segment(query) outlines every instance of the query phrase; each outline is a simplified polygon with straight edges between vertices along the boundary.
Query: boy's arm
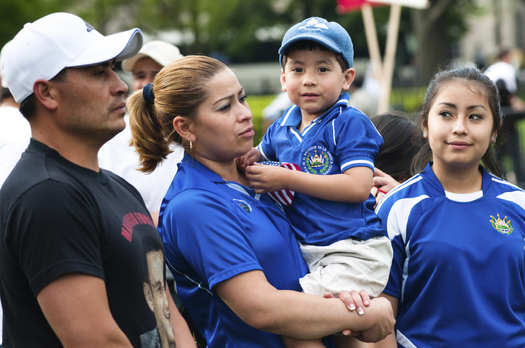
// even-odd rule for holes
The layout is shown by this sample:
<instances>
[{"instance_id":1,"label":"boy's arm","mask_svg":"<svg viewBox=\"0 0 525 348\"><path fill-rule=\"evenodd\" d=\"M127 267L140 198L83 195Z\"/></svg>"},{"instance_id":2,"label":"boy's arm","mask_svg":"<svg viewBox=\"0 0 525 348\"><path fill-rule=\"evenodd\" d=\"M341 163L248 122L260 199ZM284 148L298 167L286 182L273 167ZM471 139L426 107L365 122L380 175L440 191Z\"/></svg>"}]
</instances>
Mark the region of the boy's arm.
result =
<instances>
[{"instance_id":1,"label":"boy's arm","mask_svg":"<svg viewBox=\"0 0 525 348\"><path fill-rule=\"evenodd\" d=\"M373 171L367 167L354 167L347 170L342 174L326 175L316 175L298 171L294 171L283 168L258 164L254 163L255 164L245 168L246 175L256 193L265 193L279 190L286 189L312 196L318 198L333 201L355 203L363 202L369 197L373 182Z\"/></svg>"}]
</instances>

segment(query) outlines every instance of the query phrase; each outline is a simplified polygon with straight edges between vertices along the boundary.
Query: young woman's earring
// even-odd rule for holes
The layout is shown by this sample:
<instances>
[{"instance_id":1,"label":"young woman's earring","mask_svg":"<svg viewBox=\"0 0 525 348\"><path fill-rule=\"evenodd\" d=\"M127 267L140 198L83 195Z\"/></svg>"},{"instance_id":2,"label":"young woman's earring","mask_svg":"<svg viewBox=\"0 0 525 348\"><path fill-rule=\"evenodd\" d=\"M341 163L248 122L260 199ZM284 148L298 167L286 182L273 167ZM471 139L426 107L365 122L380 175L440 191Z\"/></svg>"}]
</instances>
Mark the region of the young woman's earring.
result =
<instances>
[{"instance_id":1,"label":"young woman's earring","mask_svg":"<svg viewBox=\"0 0 525 348\"><path fill-rule=\"evenodd\" d=\"M192 152L193 146L192 147L192 142L191 140L189 144L190 150L190 152Z\"/></svg>"},{"instance_id":2,"label":"young woman's earring","mask_svg":"<svg viewBox=\"0 0 525 348\"><path fill-rule=\"evenodd\" d=\"M427 132L425 131L423 134L424 138L425 137L427 136Z\"/></svg>"}]
</instances>

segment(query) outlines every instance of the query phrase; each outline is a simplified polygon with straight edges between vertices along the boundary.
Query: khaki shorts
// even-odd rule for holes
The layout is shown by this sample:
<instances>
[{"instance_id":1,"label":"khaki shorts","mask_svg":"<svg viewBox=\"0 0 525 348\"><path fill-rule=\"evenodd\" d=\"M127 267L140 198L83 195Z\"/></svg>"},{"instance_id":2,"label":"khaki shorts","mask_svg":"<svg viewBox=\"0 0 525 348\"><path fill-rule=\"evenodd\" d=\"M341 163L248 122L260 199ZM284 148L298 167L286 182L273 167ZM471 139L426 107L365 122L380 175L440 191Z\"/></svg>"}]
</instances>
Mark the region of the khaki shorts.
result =
<instances>
[{"instance_id":1,"label":"khaki shorts","mask_svg":"<svg viewBox=\"0 0 525 348\"><path fill-rule=\"evenodd\" d=\"M391 243L387 237L381 236L366 240L346 239L327 246L301 245L302 254L310 270L309 274L299 280L304 292L309 294L322 295L328 291L335 296L342 290L354 290L359 291L363 289L367 291L370 297L377 297L384 289L388 281L393 254Z\"/></svg>"}]
</instances>

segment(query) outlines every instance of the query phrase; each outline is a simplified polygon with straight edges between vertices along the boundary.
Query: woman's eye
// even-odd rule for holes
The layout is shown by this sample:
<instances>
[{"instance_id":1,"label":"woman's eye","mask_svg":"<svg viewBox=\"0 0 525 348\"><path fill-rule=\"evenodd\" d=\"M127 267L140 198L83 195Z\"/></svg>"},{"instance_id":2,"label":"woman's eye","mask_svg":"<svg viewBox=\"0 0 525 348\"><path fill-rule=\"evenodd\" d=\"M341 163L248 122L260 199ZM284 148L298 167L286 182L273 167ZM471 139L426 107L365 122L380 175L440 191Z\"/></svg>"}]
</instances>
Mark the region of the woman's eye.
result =
<instances>
[{"instance_id":1,"label":"woman's eye","mask_svg":"<svg viewBox=\"0 0 525 348\"><path fill-rule=\"evenodd\" d=\"M218 108L218 111L225 111L229 109L230 108L230 104L226 104Z\"/></svg>"}]
</instances>

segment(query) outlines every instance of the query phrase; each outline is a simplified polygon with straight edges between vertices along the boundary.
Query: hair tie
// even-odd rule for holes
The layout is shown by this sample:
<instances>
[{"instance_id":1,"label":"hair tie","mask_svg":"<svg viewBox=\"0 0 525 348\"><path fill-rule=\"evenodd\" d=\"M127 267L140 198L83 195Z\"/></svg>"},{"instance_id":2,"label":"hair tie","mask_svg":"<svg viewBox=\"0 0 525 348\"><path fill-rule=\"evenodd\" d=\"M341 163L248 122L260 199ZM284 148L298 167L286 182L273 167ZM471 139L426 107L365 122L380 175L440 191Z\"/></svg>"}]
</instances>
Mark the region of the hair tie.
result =
<instances>
[{"instance_id":1,"label":"hair tie","mask_svg":"<svg viewBox=\"0 0 525 348\"><path fill-rule=\"evenodd\" d=\"M153 85L154 84L150 83L145 86L144 86L142 94L145 101L151 104L154 104L154 99L155 97L153 91Z\"/></svg>"}]
</instances>

